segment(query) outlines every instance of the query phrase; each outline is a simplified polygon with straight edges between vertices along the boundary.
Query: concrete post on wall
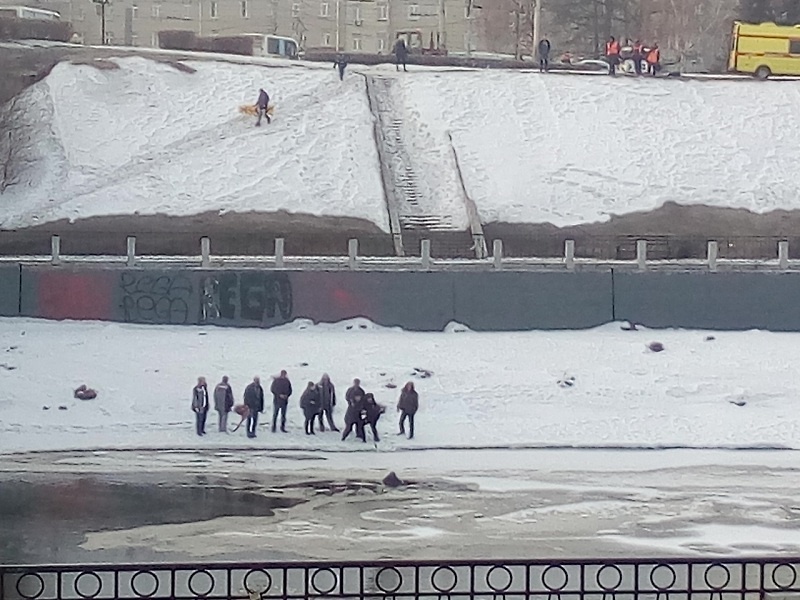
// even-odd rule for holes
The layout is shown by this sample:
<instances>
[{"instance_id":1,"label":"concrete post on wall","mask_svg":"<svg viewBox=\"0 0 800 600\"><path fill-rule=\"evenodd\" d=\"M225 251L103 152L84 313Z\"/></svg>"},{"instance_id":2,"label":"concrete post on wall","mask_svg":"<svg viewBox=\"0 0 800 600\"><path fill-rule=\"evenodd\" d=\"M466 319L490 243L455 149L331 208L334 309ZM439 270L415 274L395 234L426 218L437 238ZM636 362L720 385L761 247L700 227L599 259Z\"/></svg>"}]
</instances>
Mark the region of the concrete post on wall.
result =
<instances>
[{"instance_id":1,"label":"concrete post on wall","mask_svg":"<svg viewBox=\"0 0 800 600\"><path fill-rule=\"evenodd\" d=\"M136 237L130 236L126 238L127 256L126 265L129 267L134 267L136 260Z\"/></svg>"},{"instance_id":2,"label":"concrete post on wall","mask_svg":"<svg viewBox=\"0 0 800 600\"><path fill-rule=\"evenodd\" d=\"M204 268L210 268L210 238L204 236L201 240L201 266Z\"/></svg>"},{"instance_id":3,"label":"concrete post on wall","mask_svg":"<svg viewBox=\"0 0 800 600\"><path fill-rule=\"evenodd\" d=\"M647 240L637 240L636 245L636 257L637 263L639 270L643 271L647 270Z\"/></svg>"},{"instance_id":4,"label":"concrete post on wall","mask_svg":"<svg viewBox=\"0 0 800 600\"><path fill-rule=\"evenodd\" d=\"M60 249L60 236L54 234L51 238L51 264L56 265L61 264Z\"/></svg>"},{"instance_id":5,"label":"concrete post on wall","mask_svg":"<svg viewBox=\"0 0 800 600\"><path fill-rule=\"evenodd\" d=\"M285 239L283 238L275 238L275 264L276 268L284 268L285 261L284 263Z\"/></svg>"},{"instance_id":6,"label":"concrete post on wall","mask_svg":"<svg viewBox=\"0 0 800 600\"><path fill-rule=\"evenodd\" d=\"M708 267L710 271L717 271L718 247L718 241L709 241L707 247L707 259Z\"/></svg>"},{"instance_id":7,"label":"concrete post on wall","mask_svg":"<svg viewBox=\"0 0 800 600\"><path fill-rule=\"evenodd\" d=\"M493 265L495 269L500 270L502 269L503 251L503 242L499 239L495 239L493 242Z\"/></svg>"},{"instance_id":8,"label":"concrete post on wall","mask_svg":"<svg viewBox=\"0 0 800 600\"><path fill-rule=\"evenodd\" d=\"M359 247L358 239L350 239L348 242L348 265L350 269L356 269L358 265L358 245Z\"/></svg>"},{"instance_id":9,"label":"concrete post on wall","mask_svg":"<svg viewBox=\"0 0 800 600\"><path fill-rule=\"evenodd\" d=\"M431 245L430 240L424 238L421 242L421 265L423 270L430 270L431 264Z\"/></svg>"},{"instance_id":10,"label":"concrete post on wall","mask_svg":"<svg viewBox=\"0 0 800 600\"><path fill-rule=\"evenodd\" d=\"M565 240L565 264L568 270L574 270L575 246L575 240Z\"/></svg>"},{"instance_id":11,"label":"concrete post on wall","mask_svg":"<svg viewBox=\"0 0 800 600\"><path fill-rule=\"evenodd\" d=\"M788 270L789 262L789 242L785 240L778 243L778 256L779 268L782 270Z\"/></svg>"}]
</instances>

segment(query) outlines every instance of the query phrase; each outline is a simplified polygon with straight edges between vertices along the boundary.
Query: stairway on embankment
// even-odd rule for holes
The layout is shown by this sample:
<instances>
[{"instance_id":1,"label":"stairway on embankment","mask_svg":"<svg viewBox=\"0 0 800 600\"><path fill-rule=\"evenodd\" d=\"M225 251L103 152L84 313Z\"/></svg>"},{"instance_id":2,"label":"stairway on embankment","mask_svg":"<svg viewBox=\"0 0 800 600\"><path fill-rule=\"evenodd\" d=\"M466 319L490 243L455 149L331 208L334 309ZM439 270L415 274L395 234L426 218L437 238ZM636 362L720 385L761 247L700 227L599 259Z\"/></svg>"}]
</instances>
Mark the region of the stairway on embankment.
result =
<instances>
[{"instance_id":1,"label":"stairway on embankment","mask_svg":"<svg viewBox=\"0 0 800 600\"><path fill-rule=\"evenodd\" d=\"M397 254L419 255L422 239L430 240L432 257L485 257L485 249L480 222L463 186L451 140L434 140L434 148L425 145L431 142L416 135L415 124L407 122L399 104L395 78L388 76L366 76L369 101L376 123L375 134L386 200ZM431 173L431 159L436 160L438 152L437 173Z\"/></svg>"}]
</instances>

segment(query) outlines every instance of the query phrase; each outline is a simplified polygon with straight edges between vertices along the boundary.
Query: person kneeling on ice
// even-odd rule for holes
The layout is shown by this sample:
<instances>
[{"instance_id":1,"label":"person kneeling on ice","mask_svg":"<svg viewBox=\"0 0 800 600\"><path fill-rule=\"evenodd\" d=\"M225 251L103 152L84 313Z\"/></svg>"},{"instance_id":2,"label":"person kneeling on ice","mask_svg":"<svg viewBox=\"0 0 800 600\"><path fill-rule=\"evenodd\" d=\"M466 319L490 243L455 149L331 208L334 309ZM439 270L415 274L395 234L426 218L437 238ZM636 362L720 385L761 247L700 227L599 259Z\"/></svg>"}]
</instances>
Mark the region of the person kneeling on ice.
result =
<instances>
[{"instance_id":1,"label":"person kneeling on ice","mask_svg":"<svg viewBox=\"0 0 800 600\"><path fill-rule=\"evenodd\" d=\"M367 393L364 398L364 410L362 414L364 422L364 430L366 425L369 425L373 435L374 442L379 442L380 440L377 430L377 423L381 416L385 411L385 407L377 403L372 393ZM363 441L366 441L365 434Z\"/></svg>"},{"instance_id":2,"label":"person kneeling on ice","mask_svg":"<svg viewBox=\"0 0 800 600\"><path fill-rule=\"evenodd\" d=\"M308 382L307 388L300 397L300 406L304 414L305 420L305 435L315 435L314 428L314 422L320 412L320 400L318 388L314 382Z\"/></svg>"},{"instance_id":3,"label":"person kneeling on ice","mask_svg":"<svg viewBox=\"0 0 800 600\"><path fill-rule=\"evenodd\" d=\"M262 116L266 118L268 124L272 123L271 122L271 118L268 112L269 103L270 97L264 89L260 89L256 105L258 116L256 127L261 125Z\"/></svg>"}]
</instances>

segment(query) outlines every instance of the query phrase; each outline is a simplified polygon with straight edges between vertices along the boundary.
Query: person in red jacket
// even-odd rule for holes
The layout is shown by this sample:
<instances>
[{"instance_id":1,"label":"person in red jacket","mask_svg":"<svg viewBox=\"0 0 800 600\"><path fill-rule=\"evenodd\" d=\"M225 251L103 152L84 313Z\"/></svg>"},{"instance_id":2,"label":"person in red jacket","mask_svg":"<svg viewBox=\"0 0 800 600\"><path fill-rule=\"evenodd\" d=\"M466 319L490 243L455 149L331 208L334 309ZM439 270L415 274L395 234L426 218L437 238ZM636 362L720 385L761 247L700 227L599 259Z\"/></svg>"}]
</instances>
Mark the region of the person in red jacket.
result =
<instances>
[{"instance_id":1,"label":"person in red jacket","mask_svg":"<svg viewBox=\"0 0 800 600\"><path fill-rule=\"evenodd\" d=\"M606 44L605 53L606 61L609 66L609 74L613 76L616 74L616 68L619 63L621 48L620 44L613 35L611 36Z\"/></svg>"}]
</instances>

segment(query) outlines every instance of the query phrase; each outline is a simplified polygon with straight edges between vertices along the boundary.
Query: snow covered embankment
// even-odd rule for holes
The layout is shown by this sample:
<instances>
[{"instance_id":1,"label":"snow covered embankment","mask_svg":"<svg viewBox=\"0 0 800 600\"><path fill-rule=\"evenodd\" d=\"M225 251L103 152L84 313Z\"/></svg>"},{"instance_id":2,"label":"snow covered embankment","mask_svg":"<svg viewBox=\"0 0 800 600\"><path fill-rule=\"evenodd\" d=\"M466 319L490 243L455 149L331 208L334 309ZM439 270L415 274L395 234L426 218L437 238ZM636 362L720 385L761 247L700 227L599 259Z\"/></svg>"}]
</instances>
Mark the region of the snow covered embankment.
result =
<instances>
[{"instance_id":1,"label":"snow covered embankment","mask_svg":"<svg viewBox=\"0 0 800 600\"><path fill-rule=\"evenodd\" d=\"M120 68L102 69L86 65L58 64L47 78L27 90L17 101L17 120L26 133L16 146L17 157L27 165L15 184L4 193L0 227L21 227L65 218L72 219L119 214L193 215L207 211L278 211L361 218L389 231L363 78L351 77L342 85L331 69L279 68L211 62L186 62L196 72L186 73L170 65L139 58L113 59ZM253 119L238 114L238 105L253 103L260 87L267 89L277 107L274 124L256 129Z\"/></svg>"},{"instance_id":2,"label":"snow covered embankment","mask_svg":"<svg viewBox=\"0 0 800 600\"><path fill-rule=\"evenodd\" d=\"M656 209L667 201L746 209L759 213L800 208L800 169L796 169L798 139L800 135L800 82L686 81L483 72L478 73L416 74L400 79L409 116L426 125L430 134L443 141L451 131L468 191L477 204L483 222L543 223L565 226L608 220L609 216Z\"/></svg>"},{"instance_id":3,"label":"snow covered embankment","mask_svg":"<svg viewBox=\"0 0 800 600\"><path fill-rule=\"evenodd\" d=\"M356 450L373 447L353 441L342 443L334 432L304 436L298 396L309 380L318 381L324 371L330 374L339 391L335 417L340 426L344 415L343 394L353 377L361 377L364 388L389 407L379 426L382 449L535 446L619 447L800 447L799 383L790 366L800 334L755 332L716 333L716 340L696 331L624 332L614 324L588 331L501 333L412 333L377 327L363 321L314 326L302 321L267 331L253 330L35 321L22 319L0 319L0 383L0 452L43 449L228 447ZM208 435L201 439L194 435L189 396L197 376L205 375L213 386L223 374L230 375L237 401L253 375L260 374L265 384L282 368L287 368L296 390L289 407L289 435L269 434L266 413L257 439L248 441L242 428L235 434L216 433L215 413L209 413ZM409 380L415 381L422 398L415 441L396 436L397 387ZM71 391L83 382L99 391L99 398L89 401L73 400ZM667 348L658 354L645 349L654 338ZM422 378L417 368L433 372ZM493 350L476 355L476 347ZM573 385L558 385L573 377Z\"/></svg>"}]
</instances>

